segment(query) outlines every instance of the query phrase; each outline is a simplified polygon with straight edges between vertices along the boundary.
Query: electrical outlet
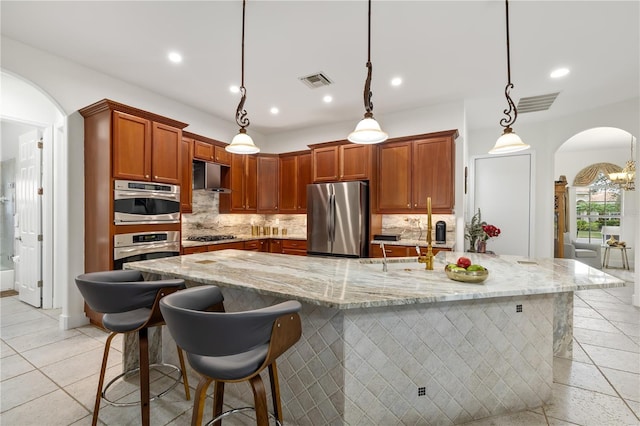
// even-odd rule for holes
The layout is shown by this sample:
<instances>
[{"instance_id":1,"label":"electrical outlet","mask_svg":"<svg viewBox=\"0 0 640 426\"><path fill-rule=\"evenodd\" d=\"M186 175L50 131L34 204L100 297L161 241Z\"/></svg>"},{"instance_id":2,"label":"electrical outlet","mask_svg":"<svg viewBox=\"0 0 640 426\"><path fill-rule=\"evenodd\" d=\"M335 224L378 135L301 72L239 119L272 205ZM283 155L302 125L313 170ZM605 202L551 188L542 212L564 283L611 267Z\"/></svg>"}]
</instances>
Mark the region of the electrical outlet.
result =
<instances>
[{"instance_id":1,"label":"electrical outlet","mask_svg":"<svg viewBox=\"0 0 640 426\"><path fill-rule=\"evenodd\" d=\"M517 304L516 307L516 311L517 313L521 313L523 310L523 305L521 304Z\"/></svg>"},{"instance_id":2,"label":"electrical outlet","mask_svg":"<svg viewBox=\"0 0 640 426\"><path fill-rule=\"evenodd\" d=\"M418 387L418 396L425 396L426 394L426 387Z\"/></svg>"}]
</instances>

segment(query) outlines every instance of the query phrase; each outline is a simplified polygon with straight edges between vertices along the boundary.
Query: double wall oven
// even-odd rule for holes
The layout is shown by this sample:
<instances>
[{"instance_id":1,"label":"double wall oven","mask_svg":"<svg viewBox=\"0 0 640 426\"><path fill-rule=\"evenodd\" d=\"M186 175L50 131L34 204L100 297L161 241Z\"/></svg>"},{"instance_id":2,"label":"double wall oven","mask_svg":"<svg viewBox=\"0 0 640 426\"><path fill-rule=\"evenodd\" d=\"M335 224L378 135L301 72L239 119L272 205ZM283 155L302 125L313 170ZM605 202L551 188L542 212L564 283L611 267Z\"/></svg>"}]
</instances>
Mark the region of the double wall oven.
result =
<instances>
[{"instance_id":1,"label":"double wall oven","mask_svg":"<svg viewBox=\"0 0 640 426\"><path fill-rule=\"evenodd\" d=\"M124 263L180 255L180 231L176 229L176 224L180 224L180 186L162 183L116 180L114 183L113 218L116 229L113 244L113 269L122 269ZM128 232L130 228L136 232ZM162 224L168 225L163 229Z\"/></svg>"}]
</instances>

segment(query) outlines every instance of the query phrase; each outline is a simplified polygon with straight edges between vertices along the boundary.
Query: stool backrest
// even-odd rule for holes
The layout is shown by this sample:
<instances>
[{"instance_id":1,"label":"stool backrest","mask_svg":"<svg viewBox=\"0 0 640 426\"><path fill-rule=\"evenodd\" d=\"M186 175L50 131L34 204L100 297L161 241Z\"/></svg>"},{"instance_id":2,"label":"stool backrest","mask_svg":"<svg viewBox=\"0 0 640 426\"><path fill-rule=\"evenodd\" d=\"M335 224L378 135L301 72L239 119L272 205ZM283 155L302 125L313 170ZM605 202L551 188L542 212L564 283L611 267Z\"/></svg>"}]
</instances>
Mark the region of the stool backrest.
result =
<instances>
[{"instance_id":1,"label":"stool backrest","mask_svg":"<svg viewBox=\"0 0 640 426\"><path fill-rule=\"evenodd\" d=\"M100 313L119 313L141 308L151 308L160 289L168 287L185 288L184 281L180 279L168 280L144 281L141 272L133 270L114 270L88 273L78 276L75 280L77 286L88 306L93 310Z\"/></svg>"},{"instance_id":2,"label":"stool backrest","mask_svg":"<svg viewBox=\"0 0 640 426\"><path fill-rule=\"evenodd\" d=\"M174 293L163 298L160 302L160 309L167 325L173 337L178 345L188 352L205 356L224 356L242 353L261 345L269 343L275 321L284 315L291 314L297 315L301 308L301 304L296 301L288 301L268 307L244 312L211 312L205 311L208 307L222 302L223 298L219 289L214 286L201 286Z\"/></svg>"}]
</instances>

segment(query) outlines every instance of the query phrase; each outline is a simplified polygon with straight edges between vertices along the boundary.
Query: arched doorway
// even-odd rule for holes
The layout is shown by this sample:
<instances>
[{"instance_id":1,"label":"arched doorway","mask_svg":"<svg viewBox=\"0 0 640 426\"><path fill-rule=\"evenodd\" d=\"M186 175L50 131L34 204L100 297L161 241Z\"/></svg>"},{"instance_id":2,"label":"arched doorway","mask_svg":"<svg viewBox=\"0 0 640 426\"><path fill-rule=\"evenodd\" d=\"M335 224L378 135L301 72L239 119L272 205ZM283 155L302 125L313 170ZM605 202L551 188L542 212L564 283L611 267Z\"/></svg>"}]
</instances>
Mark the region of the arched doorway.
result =
<instances>
[{"instance_id":1,"label":"arched doorway","mask_svg":"<svg viewBox=\"0 0 640 426\"><path fill-rule=\"evenodd\" d=\"M64 283L54 279L55 268L64 268L64 262L56 262L54 258L54 247L56 199L55 183L60 177L54 159L54 152L65 143L66 127L65 116L58 104L36 86L12 74L2 71L3 102L0 117L2 121L2 188L5 201L3 205L2 272L2 289L21 290L20 298L28 303L45 308L61 307L63 303ZM41 163L41 170L28 178L32 181L37 179L41 194L30 198L38 203L25 204L21 202L20 183L26 179L17 175L21 155L19 149L20 139L42 141L34 150L40 151L41 160L32 160ZM21 237L25 230L25 219L28 215L30 224L38 223L39 229L34 238L36 244L30 243L28 251ZM29 295L22 293L21 289L30 289ZM24 209L30 209L27 216ZM60 257L65 254L58 251Z\"/></svg>"}]
</instances>

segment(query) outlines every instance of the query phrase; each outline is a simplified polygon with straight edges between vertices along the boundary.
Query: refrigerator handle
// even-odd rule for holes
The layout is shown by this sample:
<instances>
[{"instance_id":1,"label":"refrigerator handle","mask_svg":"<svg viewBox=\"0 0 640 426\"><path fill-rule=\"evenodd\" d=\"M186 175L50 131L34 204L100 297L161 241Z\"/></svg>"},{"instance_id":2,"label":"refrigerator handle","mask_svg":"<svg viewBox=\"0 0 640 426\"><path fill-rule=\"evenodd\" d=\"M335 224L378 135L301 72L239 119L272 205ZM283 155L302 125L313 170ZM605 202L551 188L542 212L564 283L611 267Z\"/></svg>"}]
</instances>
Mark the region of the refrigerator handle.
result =
<instances>
[{"instance_id":1,"label":"refrigerator handle","mask_svg":"<svg viewBox=\"0 0 640 426\"><path fill-rule=\"evenodd\" d=\"M335 207L335 193L331 193L329 199L329 218L328 222L329 234L329 241L334 242L335 240L335 214L336 216Z\"/></svg>"}]
</instances>

